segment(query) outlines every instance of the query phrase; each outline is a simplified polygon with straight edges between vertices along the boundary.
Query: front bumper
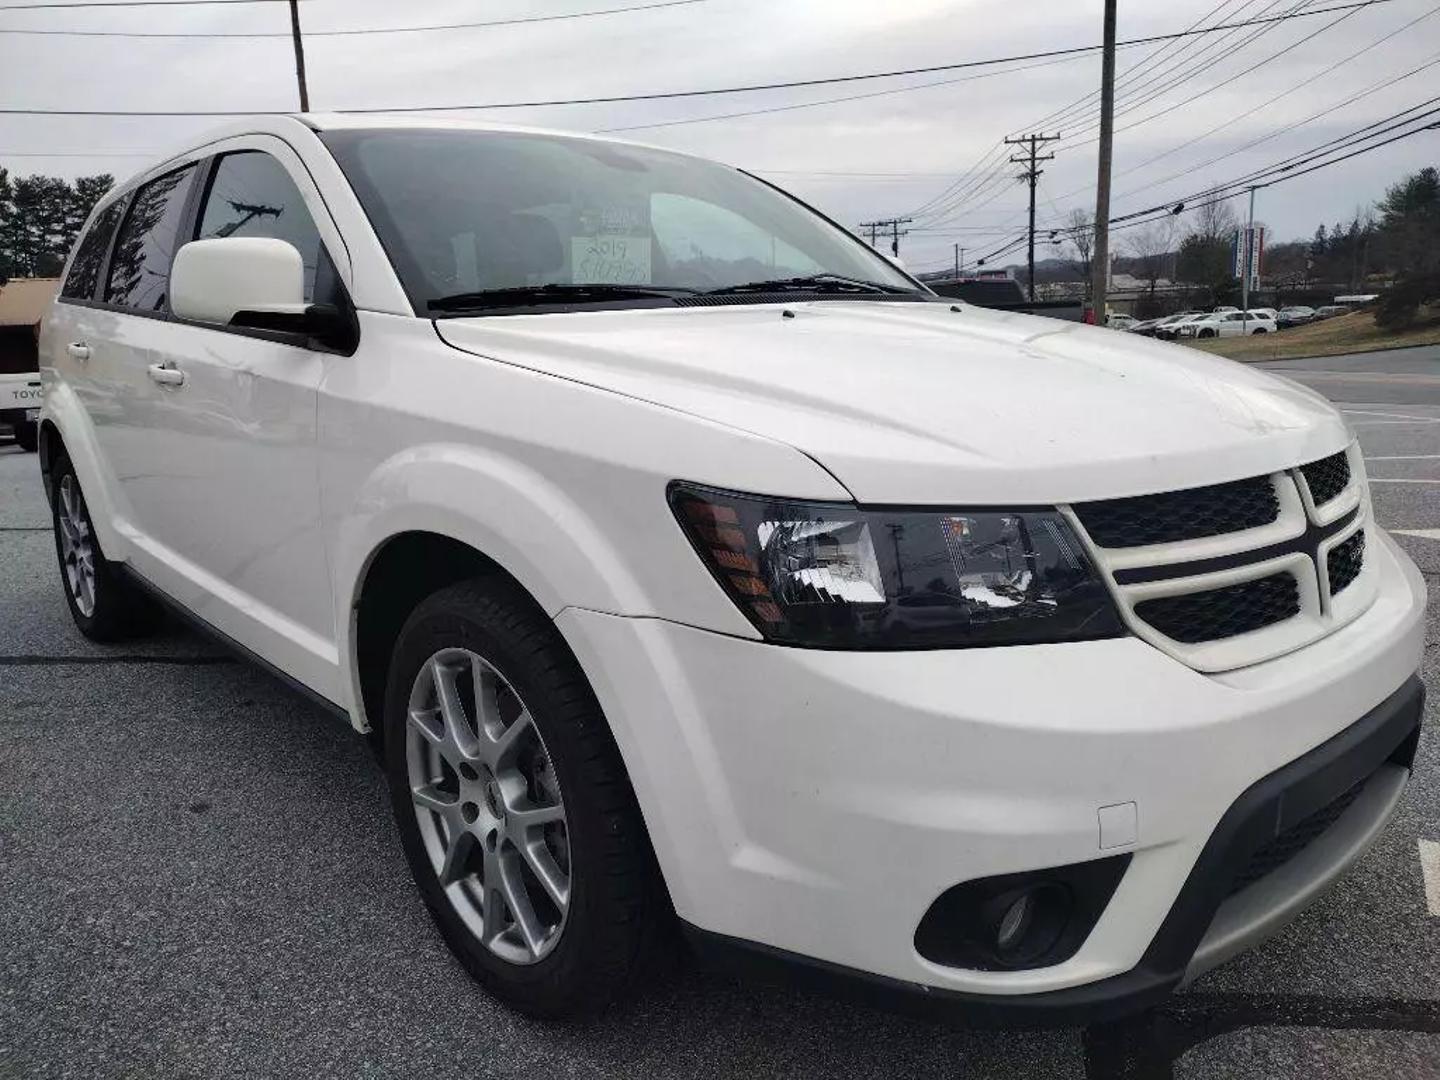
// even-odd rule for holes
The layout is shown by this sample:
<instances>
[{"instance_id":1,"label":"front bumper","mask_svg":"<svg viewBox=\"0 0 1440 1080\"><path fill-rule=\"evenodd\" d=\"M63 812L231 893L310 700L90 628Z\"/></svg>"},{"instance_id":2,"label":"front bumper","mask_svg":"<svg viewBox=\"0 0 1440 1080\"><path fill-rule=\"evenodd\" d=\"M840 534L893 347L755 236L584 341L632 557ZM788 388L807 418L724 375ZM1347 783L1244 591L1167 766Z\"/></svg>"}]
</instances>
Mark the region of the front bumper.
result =
<instances>
[{"instance_id":1,"label":"front bumper","mask_svg":"<svg viewBox=\"0 0 1440 1080\"><path fill-rule=\"evenodd\" d=\"M802 958L807 968L981 1014L1060 1021L1137 1007L1274 928L1360 851L1398 795L1357 800L1335 825L1349 839L1318 865L1282 897L1246 890L1222 907L1229 861L1263 841L1254 820L1276 825L1313 800L1293 794L1300 773L1321 776L1314 791L1332 798L1388 761L1408 768L1403 748L1419 720L1414 677L1423 645L1424 582L1392 542L1384 537L1374 550L1380 584L1369 610L1330 636L1287 656L1221 675L1201 675L1136 639L975 650L849 653L775 647L653 619L629 619L569 608L556 619L593 682L627 761L676 910L705 943L733 945L768 964ZM975 971L930 963L914 949L915 928L934 899L960 881L1081 862L1121 853L1133 856L1118 889L1080 950L1064 962L1027 971ZM1101 810L1133 803L1134 835L1101 834ZM1332 766L1322 762L1372 728L1378 731ZM1226 937L1202 941L1212 921Z\"/></svg>"}]
</instances>

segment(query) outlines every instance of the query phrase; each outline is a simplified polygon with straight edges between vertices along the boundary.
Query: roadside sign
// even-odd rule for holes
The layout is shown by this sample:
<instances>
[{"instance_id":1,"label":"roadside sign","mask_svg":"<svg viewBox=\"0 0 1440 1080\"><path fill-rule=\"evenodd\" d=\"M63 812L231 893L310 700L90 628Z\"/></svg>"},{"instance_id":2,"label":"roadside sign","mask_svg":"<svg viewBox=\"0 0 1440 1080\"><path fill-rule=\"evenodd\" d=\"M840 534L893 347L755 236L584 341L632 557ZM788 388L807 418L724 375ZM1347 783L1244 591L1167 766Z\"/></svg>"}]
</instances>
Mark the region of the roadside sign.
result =
<instances>
[{"instance_id":1,"label":"roadside sign","mask_svg":"<svg viewBox=\"0 0 1440 1080\"><path fill-rule=\"evenodd\" d=\"M1259 226L1238 229L1232 241L1230 271L1233 277L1248 282L1250 289L1257 289L1263 256L1265 229Z\"/></svg>"}]
</instances>

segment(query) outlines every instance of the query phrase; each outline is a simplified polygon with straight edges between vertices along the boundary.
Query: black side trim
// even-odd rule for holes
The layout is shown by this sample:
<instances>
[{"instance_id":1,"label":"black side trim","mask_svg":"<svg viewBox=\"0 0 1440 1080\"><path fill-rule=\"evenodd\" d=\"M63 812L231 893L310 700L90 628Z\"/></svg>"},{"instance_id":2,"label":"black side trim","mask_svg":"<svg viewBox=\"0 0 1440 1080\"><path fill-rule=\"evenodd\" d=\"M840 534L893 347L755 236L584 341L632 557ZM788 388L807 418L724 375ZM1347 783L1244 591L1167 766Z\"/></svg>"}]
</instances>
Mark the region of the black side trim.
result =
<instances>
[{"instance_id":1,"label":"black side trim","mask_svg":"<svg viewBox=\"0 0 1440 1080\"><path fill-rule=\"evenodd\" d=\"M118 568L124 576L153 597L188 624L224 648L263 670L323 710L349 724L350 718L348 711L338 704L325 697L254 652L185 607L127 564L121 564Z\"/></svg>"},{"instance_id":2,"label":"black side trim","mask_svg":"<svg viewBox=\"0 0 1440 1080\"><path fill-rule=\"evenodd\" d=\"M761 944L706 931L682 921L682 930L703 963L716 969L785 982L879 1007L979 1026L1068 1026L1112 1019L1145 1009L1164 999L1181 979L1233 880L1259 848L1344 793L1387 762L1410 768L1417 748L1425 693L1422 681L1413 675L1392 695L1339 734L1250 786L1218 822L1167 916L1138 965L1130 971L1089 984L1031 995L984 995L951 991L852 969Z\"/></svg>"},{"instance_id":3,"label":"black side trim","mask_svg":"<svg viewBox=\"0 0 1440 1080\"><path fill-rule=\"evenodd\" d=\"M1160 565L1115 570L1114 576L1117 583L1123 585L1144 583L1233 569L1296 553L1313 556L1319 544L1352 524L1359 512L1358 506L1335 521L1323 526L1308 523L1306 531L1293 538L1258 549L1250 549L1231 555Z\"/></svg>"}]
</instances>

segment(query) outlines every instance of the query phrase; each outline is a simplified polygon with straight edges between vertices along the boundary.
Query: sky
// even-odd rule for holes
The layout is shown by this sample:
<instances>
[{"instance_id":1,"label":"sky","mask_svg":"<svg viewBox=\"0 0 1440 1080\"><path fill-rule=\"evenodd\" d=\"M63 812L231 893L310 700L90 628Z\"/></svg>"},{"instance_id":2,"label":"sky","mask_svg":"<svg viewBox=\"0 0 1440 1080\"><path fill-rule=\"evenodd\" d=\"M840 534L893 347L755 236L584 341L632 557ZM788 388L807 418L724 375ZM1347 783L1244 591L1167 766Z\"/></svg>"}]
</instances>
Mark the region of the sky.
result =
<instances>
[{"instance_id":1,"label":"sky","mask_svg":"<svg viewBox=\"0 0 1440 1080\"><path fill-rule=\"evenodd\" d=\"M658 0L300 0L311 104L314 110L495 103L634 94L800 80L952 64L1094 45L1101 39L1102 0L686 0L635 11L460 29L363 34L325 33L558 15L655 4ZM1076 208L1094 208L1100 54L1093 53L834 85L669 100L432 113L582 131L599 131L713 157L758 172L848 226L895 215L915 217L900 254L912 271L950 266L960 243L966 267L1024 232L1028 191L996 145L1003 137L1034 131L1061 135L1037 185L1038 258L1056 254L1047 237ZM1365 8L1118 50L1113 215L1161 205L1305 151L1440 94L1440 5L1424 0L1381 0ZM275 1L158 7L13 10L39 0L0 0L0 109L289 111L298 108L287 4ZM70 177L106 171L127 177L224 118L0 115L0 168ZM1440 160L1439 129L1258 193L1255 213L1273 241L1297 238L1371 207L1395 178ZM1119 0L1118 40L1344 3L1340 0ZM19 30L276 35L269 37L110 37L12 33ZM1112 241L1123 253L1133 231Z\"/></svg>"}]
</instances>

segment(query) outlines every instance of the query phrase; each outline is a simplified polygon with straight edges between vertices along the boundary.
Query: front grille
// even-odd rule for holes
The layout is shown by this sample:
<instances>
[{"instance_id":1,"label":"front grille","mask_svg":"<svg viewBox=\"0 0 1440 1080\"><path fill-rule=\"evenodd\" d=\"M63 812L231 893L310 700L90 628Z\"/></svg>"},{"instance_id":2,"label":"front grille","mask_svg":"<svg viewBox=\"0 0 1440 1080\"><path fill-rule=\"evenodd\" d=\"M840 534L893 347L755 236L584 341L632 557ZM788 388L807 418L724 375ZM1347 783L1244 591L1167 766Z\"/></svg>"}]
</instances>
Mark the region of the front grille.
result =
<instances>
[{"instance_id":1,"label":"front grille","mask_svg":"<svg viewBox=\"0 0 1440 1080\"><path fill-rule=\"evenodd\" d=\"M1291 859L1333 825L1355 800L1364 786L1363 781L1343 793L1334 800L1295 824L1258 849L1233 880L1228 895L1232 896L1263 878Z\"/></svg>"},{"instance_id":2,"label":"front grille","mask_svg":"<svg viewBox=\"0 0 1440 1080\"><path fill-rule=\"evenodd\" d=\"M1223 484L1166 493L1078 504L1073 508L1094 542L1104 548L1127 548L1213 536L1262 526L1274 521L1279 516L1279 504L1272 482L1267 475Z\"/></svg>"},{"instance_id":3,"label":"front grille","mask_svg":"<svg viewBox=\"0 0 1440 1080\"><path fill-rule=\"evenodd\" d=\"M1360 573L1363 563L1365 535L1363 528L1330 550L1327 556L1327 570L1331 596L1338 593L1352 583Z\"/></svg>"},{"instance_id":4,"label":"front grille","mask_svg":"<svg viewBox=\"0 0 1440 1080\"><path fill-rule=\"evenodd\" d=\"M1263 628L1298 614L1300 609L1298 585L1292 573L1282 572L1266 577L1216 589L1146 600L1135 605L1135 614L1161 633L1178 642L1193 644L1223 639Z\"/></svg>"},{"instance_id":5,"label":"front grille","mask_svg":"<svg viewBox=\"0 0 1440 1080\"><path fill-rule=\"evenodd\" d=\"M1318 507L1328 502L1337 496L1350 484L1350 469L1347 454L1343 451L1303 466L1301 470L1309 487L1314 505Z\"/></svg>"}]
</instances>

